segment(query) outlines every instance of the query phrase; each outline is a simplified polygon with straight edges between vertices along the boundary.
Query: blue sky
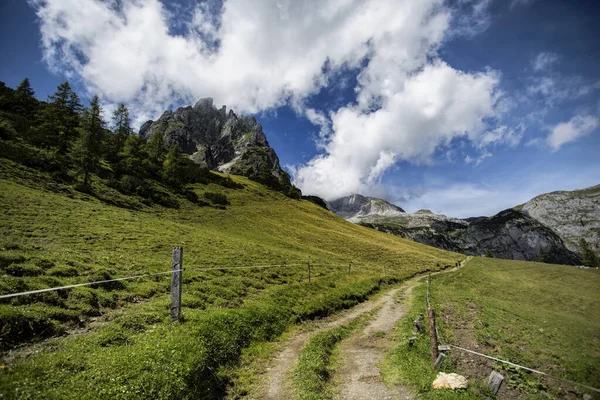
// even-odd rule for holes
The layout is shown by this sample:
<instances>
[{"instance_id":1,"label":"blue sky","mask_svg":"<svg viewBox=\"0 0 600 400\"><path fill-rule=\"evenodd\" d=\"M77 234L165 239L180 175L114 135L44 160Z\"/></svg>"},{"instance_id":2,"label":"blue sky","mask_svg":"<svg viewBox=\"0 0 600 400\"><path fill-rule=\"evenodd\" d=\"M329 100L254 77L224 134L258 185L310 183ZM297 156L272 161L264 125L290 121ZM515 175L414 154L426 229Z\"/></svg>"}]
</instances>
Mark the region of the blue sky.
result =
<instances>
[{"instance_id":1,"label":"blue sky","mask_svg":"<svg viewBox=\"0 0 600 400\"><path fill-rule=\"evenodd\" d=\"M242 114L255 114L281 161L305 194L316 194L329 199L355 192L385 198L412 212L424 208L458 217L493 214L548 191L580 188L600 183L600 75L598 65L600 58L600 3L593 1L518 0L382 1L329 0L320 2L260 1L174 1L12 0L0 2L0 52L0 79L13 88L27 75L40 99L45 99L60 83L68 78L84 99L98 92L108 111L116 102L126 102L138 122L157 118L164 109L194 103L199 97L210 97Z\"/></svg>"}]
</instances>

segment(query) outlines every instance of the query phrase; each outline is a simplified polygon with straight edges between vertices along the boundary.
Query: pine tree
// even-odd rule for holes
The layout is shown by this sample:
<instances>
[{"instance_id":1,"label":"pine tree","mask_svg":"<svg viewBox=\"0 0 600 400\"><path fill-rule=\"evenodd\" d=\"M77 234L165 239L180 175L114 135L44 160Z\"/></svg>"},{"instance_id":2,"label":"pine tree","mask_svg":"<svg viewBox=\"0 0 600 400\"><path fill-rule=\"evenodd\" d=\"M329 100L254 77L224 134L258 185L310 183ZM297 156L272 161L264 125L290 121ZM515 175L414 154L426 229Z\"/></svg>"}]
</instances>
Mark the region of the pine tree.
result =
<instances>
[{"instance_id":1,"label":"pine tree","mask_svg":"<svg viewBox=\"0 0 600 400\"><path fill-rule=\"evenodd\" d=\"M37 100L35 97L35 92L31 87L29 79L25 78L18 86L15 91L15 95L16 105L14 111L18 114L29 119L33 119L37 108Z\"/></svg>"},{"instance_id":2,"label":"pine tree","mask_svg":"<svg viewBox=\"0 0 600 400\"><path fill-rule=\"evenodd\" d=\"M153 134L151 138L146 145L146 149L152 163L154 164L156 168L160 169L166 153L166 147L165 138L163 132L157 130Z\"/></svg>"},{"instance_id":3,"label":"pine tree","mask_svg":"<svg viewBox=\"0 0 600 400\"><path fill-rule=\"evenodd\" d=\"M585 239L581 238L579 242L579 246L581 250L583 258L583 265L594 268L600 267L600 261L595 253L589 246Z\"/></svg>"},{"instance_id":4,"label":"pine tree","mask_svg":"<svg viewBox=\"0 0 600 400\"><path fill-rule=\"evenodd\" d=\"M90 108L84 111L83 122L83 128L81 134L74 151L74 158L81 173L84 173L83 186L88 188L89 182L90 174L98 170L102 149L102 138L105 124L102 118L102 110L100 105L98 96L95 94L90 103Z\"/></svg>"},{"instance_id":5,"label":"pine tree","mask_svg":"<svg viewBox=\"0 0 600 400\"><path fill-rule=\"evenodd\" d=\"M59 154L66 154L77 138L83 107L80 102L79 96L72 90L68 81L58 85L56 93L49 96L49 102L42 113L41 120L41 126L38 127L38 141L52 147L58 147Z\"/></svg>"},{"instance_id":6,"label":"pine tree","mask_svg":"<svg viewBox=\"0 0 600 400\"><path fill-rule=\"evenodd\" d=\"M111 139L109 154L109 159L112 161L117 161L119 153L123 150L126 140L131 135L131 130L129 112L125 104L121 103L113 113L114 135Z\"/></svg>"}]
</instances>

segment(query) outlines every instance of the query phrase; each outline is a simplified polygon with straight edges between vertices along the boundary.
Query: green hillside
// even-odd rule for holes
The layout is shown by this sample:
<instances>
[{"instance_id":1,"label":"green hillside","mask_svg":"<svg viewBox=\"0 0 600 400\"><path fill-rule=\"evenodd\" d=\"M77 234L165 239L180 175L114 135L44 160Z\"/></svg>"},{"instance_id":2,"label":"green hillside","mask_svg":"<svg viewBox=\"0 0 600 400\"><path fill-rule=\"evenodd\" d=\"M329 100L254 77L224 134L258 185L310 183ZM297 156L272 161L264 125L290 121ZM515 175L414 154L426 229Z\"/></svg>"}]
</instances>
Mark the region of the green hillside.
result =
<instances>
[{"instance_id":1,"label":"green hillside","mask_svg":"<svg viewBox=\"0 0 600 400\"><path fill-rule=\"evenodd\" d=\"M567 266L475 257L458 271L433 277L431 284L431 300L436 309L441 344L452 344L490 355L596 388L600 387L600 311L597 306L600 299L600 272L594 269L585 270ZM466 375L470 379L472 388L468 394L452 396L448 392L431 390L431 383L436 373L430 366L429 339L425 335L418 339L415 352L407 348L406 341L412 334L412 321L417 313L424 313L424 301L427 285L422 285L413 293L411 311L398 325L398 344L384 362L383 374L389 382L404 382L416 386L425 398L476 398L493 367L508 377L498 398L540 398L581 398L583 393L599 399L598 393L560 380L545 377L456 350L451 351L452 360L446 363L446 369Z\"/></svg>"},{"instance_id":2,"label":"green hillside","mask_svg":"<svg viewBox=\"0 0 600 400\"><path fill-rule=\"evenodd\" d=\"M461 259L462 255L446 252L349 223L309 201L292 199L243 177L231 177L244 188L229 188L213 183L191 185L192 191L206 203L186 200L189 194L171 194L180 208L144 205L143 199L123 195L93 177L91 187L94 197L54 180L53 176L0 158L0 244L1 294L170 270L171 247L183 245L185 269L298 263L303 265L264 269L184 272L183 323L169 324L169 275L45 293L3 300L0 306L0 336L3 353L0 374L0 392L6 398L80 398L84 397L167 398L218 396L228 382L228 372L235 364L242 348L253 342L272 339L296 321L322 316L360 302L385 285L427 269L436 269ZM311 261L313 281L307 284L305 263ZM348 262L354 263L350 274L346 273ZM383 266L387 266L387 277L383 279Z\"/></svg>"}]
</instances>

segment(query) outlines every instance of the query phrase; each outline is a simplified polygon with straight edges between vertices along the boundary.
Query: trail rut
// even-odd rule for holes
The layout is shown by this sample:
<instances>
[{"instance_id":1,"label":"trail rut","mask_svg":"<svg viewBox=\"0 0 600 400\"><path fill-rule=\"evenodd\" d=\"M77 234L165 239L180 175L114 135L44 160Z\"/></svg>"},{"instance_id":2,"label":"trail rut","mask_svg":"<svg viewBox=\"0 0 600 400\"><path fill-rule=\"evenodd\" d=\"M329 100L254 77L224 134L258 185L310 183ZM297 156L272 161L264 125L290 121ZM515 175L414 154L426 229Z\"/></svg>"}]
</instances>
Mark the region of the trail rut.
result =
<instances>
[{"instance_id":1,"label":"trail rut","mask_svg":"<svg viewBox=\"0 0 600 400\"><path fill-rule=\"evenodd\" d=\"M398 287L372 300L360 304L329 321L325 321L313 329L299 333L284 343L282 350L273 360L264 380L262 393L252 398L275 400L292 398L289 394L289 377L302 347L311 336L319 332L344 325L356 317L381 307L382 308L361 332L342 342L340 349L342 357L342 364L336 375L337 399L412 399L413 395L408 389L400 387L388 388L381 380L377 365L386 351L392 344L391 335L396 321L405 315L407 310L404 300L418 283L427 274L422 274L408 280ZM456 267L449 270L431 273L431 275L454 271Z\"/></svg>"}]
</instances>

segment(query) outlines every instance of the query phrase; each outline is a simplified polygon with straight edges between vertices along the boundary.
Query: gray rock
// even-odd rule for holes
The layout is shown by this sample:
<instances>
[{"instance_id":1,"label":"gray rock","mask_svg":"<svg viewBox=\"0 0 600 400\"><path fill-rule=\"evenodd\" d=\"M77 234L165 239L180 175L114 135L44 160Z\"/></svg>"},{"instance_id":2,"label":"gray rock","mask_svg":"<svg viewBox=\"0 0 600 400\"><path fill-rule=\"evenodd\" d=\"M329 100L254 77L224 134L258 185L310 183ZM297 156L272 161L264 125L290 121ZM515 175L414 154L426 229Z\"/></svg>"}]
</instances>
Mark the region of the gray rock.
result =
<instances>
[{"instance_id":1,"label":"gray rock","mask_svg":"<svg viewBox=\"0 0 600 400\"><path fill-rule=\"evenodd\" d=\"M490 252L494 257L530 261L541 261L565 264L580 264L580 258L567 248L557 233L530 216L513 209L505 210L492 217L480 217L464 220L433 213L428 210L421 210L413 214L406 213L400 208L382 200L356 195L352 195L329 203L331 209L339 215L349 220L377 230L389 233L442 249L474 255L482 255Z\"/></svg>"},{"instance_id":2,"label":"gray rock","mask_svg":"<svg viewBox=\"0 0 600 400\"><path fill-rule=\"evenodd\" d=\"M405 213L403 209L384 200L376 198L363 196L359 194L354 194L329 202L328 205L330 210L339 215L353 222L358 222L362 219L372 215L392 217Z\"/></svg>"},{"instance_id":3,"label":"gray rock","mask_svg":"<svg viewBox=\"0 0 600 400\"><path fill-rule=\"evenodd\" d=\"M586 189L571 191L560 191L540 195L522 205L514 208L532 217L553 230L562 238L568 249L581 254L579 246L579 239L584 238L590 247L596 254L600 254L600 184Z\"/></svg>"},{"instance_id":4,"label":"gray rock","mask_svg":"<svg viewBox=\"0 0 600 400\"><path fill-rule=\"evenodd\" d=\"M182 152L189 154L192 160L213 170L272 181L273 180L284 186L290 185L290 177L280 166L279 160L275 152L269 145L261 126L254 117L239 117L231 110L227 111L225 106L219 109L214 106L212 98L202 98L194 106L180 107L174 111L168 110L156 121L149 121L142 125L139 132L143 139L148 140L158 133L164 135L166 148L174 144L178 145Z\"/></svg>"}]
</instances>

